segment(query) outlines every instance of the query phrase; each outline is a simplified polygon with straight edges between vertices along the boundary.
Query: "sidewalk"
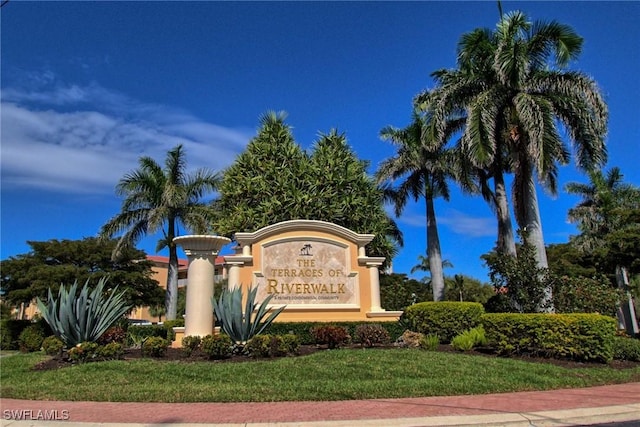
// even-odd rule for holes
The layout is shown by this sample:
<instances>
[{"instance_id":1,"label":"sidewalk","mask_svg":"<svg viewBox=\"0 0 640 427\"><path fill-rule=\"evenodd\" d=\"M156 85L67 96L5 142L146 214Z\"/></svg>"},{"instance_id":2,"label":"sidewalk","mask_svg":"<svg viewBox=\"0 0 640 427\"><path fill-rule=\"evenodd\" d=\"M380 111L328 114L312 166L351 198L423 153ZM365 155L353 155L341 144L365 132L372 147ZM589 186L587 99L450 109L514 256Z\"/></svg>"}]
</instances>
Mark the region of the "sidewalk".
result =
<instances>
[{"instance_id":1,"label":"sidewalk","mask_svg":"<svg viewBox=\"0 0 640 427\"><path fill-rule=\"evenodd\" d=\"M464 396L322 402L222 403L135 403L36 401L1 399L2 421L0 425L16 427L49 425L75 427L126 425L132 427L136 425L157 426L168 424L183 426L193 424L233 427L240 426L265 427L270 426L295 427L399 426L521 426L534 427L569 426L637 420L640 427L640 382L578 389ZM59 419L66 418L64 422L45 421L46 417Z\"/></svg>"}]
</instances>

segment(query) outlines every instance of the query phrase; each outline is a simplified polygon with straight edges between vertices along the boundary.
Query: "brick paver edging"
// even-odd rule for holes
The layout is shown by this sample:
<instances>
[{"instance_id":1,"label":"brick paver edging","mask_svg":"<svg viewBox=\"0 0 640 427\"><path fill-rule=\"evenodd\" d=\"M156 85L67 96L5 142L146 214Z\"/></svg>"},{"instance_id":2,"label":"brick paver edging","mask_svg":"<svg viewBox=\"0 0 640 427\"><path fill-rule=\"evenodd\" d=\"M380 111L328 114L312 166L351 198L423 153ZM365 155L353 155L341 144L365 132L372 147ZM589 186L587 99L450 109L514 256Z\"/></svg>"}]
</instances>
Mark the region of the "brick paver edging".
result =
<instances>
[{"instance_id":1,"label":"brick paver edging","mask_svg":"<svg viewBox=\"0 0 640 427\"><path fill-rule=\"evenodd\" d=\"M68 421L77 422L110 423L261 423L379 419L497 414L548 411L583 408L592 408L640 403L640 383L633 383L574 389L465 396L318 402L223 403L165 403L32 401L0 398L0 407L5 420L8 411L29 411L34 415L39 411L47 411L59 414L67 414Z\"/></svg>"}]
</instances>

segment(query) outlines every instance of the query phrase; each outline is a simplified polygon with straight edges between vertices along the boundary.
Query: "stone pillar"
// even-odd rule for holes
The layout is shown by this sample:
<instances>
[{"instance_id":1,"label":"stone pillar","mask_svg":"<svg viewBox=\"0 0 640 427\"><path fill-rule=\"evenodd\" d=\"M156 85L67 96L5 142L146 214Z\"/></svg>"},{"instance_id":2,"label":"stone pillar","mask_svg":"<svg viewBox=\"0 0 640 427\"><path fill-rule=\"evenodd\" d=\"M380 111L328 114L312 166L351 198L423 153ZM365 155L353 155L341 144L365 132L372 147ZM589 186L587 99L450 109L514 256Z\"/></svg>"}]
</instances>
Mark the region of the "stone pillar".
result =
<instances>
[{"instance_id":1,"label":"stone pillar","mask_svg":"<svg viewBox=\"0 0 640 427\"><path fill-rule=\"evenodd\" d=\"M365 262L369 272L370 286L371 302L370 312L384 312L384 310L381 306L380 295L379 268L384 262L384 258L380 257L368 257Z\"/></svg>"},{"instance_id":2,"label":"stone pillar","mask_svg":"<svg viewBox=\"0 0 640 427\"><path fill-rule=\"evenodd\" d=\"M241 262L227 262L228 268L228 290L232 290L240 286L240 267L245 263Z\"/></svg>"},{"instance_id":3,"label":"stone pillar","mask_svg":"<svg viewBox=\"0 0 640 427\"><path fill-rule=\"evenodd\" d=\"M204 336L212 334L214 320L212 302L215 271L215 259L221 247L230 241L230 239L218 236L198 235L181 236L174 239L175 243L182 246L189 260L186 299L185 329L184 336Z\"/></svg>"},{"instance_id":4,"label":"stone pillar","mask_svg":"<svg viewBox=\"0 0 640 427\"><path fill-rule=\"evenodd\" d=\"M380 296L379 272L378 268L379 264L366 264L369 270L370 278L371 306L370 311L375 312L383 311L381 307Z\"/></svg>"}]
</instances>

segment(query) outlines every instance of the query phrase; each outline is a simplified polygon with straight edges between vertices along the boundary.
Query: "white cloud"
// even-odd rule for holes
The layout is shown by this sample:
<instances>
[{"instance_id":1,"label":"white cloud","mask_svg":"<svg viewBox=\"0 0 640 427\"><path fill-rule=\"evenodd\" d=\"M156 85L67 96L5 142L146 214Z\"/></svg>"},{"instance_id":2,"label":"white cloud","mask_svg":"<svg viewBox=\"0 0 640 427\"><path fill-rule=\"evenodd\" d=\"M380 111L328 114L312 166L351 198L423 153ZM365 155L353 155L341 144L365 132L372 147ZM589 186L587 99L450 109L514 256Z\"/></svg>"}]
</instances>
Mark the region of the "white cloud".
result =
<instances>
[{"instance_id":1,"label":"white cloud","mask_svg":"<svg viewBox=\"0 0 640 427\"><path fill-rule=\"evenodd\" d=\"M202 121L186 112L164 106L141 103L122 95L93 84L85 87L75 85L59 86L46 90L34 91L12 88L3 89L0 115L1 125L1 163L3 188L32 187L77 193L96 192L112 192L118 180L127 172L136 168L138 158L144 155L152 157L162 164L167 151L181 143L185 147L189 168L205 167L219 171L229 166L244 148L252 133L245 129L233 129ZM54 79L50 74L42 77L46 83Z\"/></svg>"},{"instance_id":2,"label":"white cloud","mask_svg":"<svg viewBox=\"0 0 640 427\"><path fill-rule=\"evenodd\" d=\"M439 216L437 219L439 223L450 228L454 233L471 237L495 237L497 232L496 220L491 217L473 217L454 209L447 209L444 214Z\"/></svg>"},{"instance_id":3,"label":"white cloud","mask_svg":"<svg viewBox=\"0 0 640 427\"><path fill-rule=\"evenodd\" d=\"M414 227L426 227L426 216L417 214L403 214L396 220L399 222L406 225ZM389 212L393 217L393 211Z\"/></svg>"},{"instance_id":4,"label":"white cloud","mask_svg":"<svg viewBox=\"0 0 640 427\"><path fill-rule=\"evenodd\" d=\"M474 238L479 237L495 237L497 231L495 219L491 217L474 217L453 209L449 209L438 214L436 219L439 227L443 226L449 228L453 233ZM413 227L426 227L426 216L419 214L404 214L396 220L405 225Z\"/></svg>"}]
</instances>

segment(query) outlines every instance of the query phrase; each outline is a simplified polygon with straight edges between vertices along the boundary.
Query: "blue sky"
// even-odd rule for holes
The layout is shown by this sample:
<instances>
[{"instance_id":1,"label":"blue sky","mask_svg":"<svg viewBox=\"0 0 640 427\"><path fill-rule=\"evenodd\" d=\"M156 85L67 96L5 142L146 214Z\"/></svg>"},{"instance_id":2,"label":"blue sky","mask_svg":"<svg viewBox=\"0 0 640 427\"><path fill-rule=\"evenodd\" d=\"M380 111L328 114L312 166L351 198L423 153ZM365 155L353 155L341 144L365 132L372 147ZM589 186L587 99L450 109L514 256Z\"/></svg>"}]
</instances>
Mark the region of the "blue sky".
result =
<instances>
[{"instance_id":1,"label":"blue sky","mask_svg":"<svg viewBox=\"0 0 640 427\"><path fill-rule=\"evenodd\" d=\"M257 130L260 115L269 110L286 111L297 142L307 150L320 133L336 128L344 133L360 158L370 161L372 173L382 159L392 156L394 147L378 138L379 130L388 125L403 127L409 123L412 96L432 86L431 71L454 66L456 44L462 34L478 27L494 28L499 17L496 2L24 2L12 0L1 9L1 259L28 252L27 240L76 239L92 236L121 206L113 190L120 176L135 168L138 157L146 154L162 162L167 151L179 143L185 144L189 165L221 170L231 164ZM572 26L585 40L581 58L571 66L597 79L610 108L607 167L620 166L627 181L640 186L640 74L639 31L640 2L504 2L503 11L522 10L534 19L555 20ZM436 203L443 256L454 264L445 274L464 273L487 281L486 273L479 256L494 247L496 226L493 214L481 199L462 196L454 187L451 201ZM572 164L560 168L560 194L555 198L539 193L545 242L563 243L577 230L566 221L567 210L579 201L561 190L567 181L587 181ZM425 250L424 202L408 205L398 222L405 235L405 246L394 261L395 272L408 272ZM142 240L138 247L153 254L157 236Z\"/></svg>"}]
</instances>

